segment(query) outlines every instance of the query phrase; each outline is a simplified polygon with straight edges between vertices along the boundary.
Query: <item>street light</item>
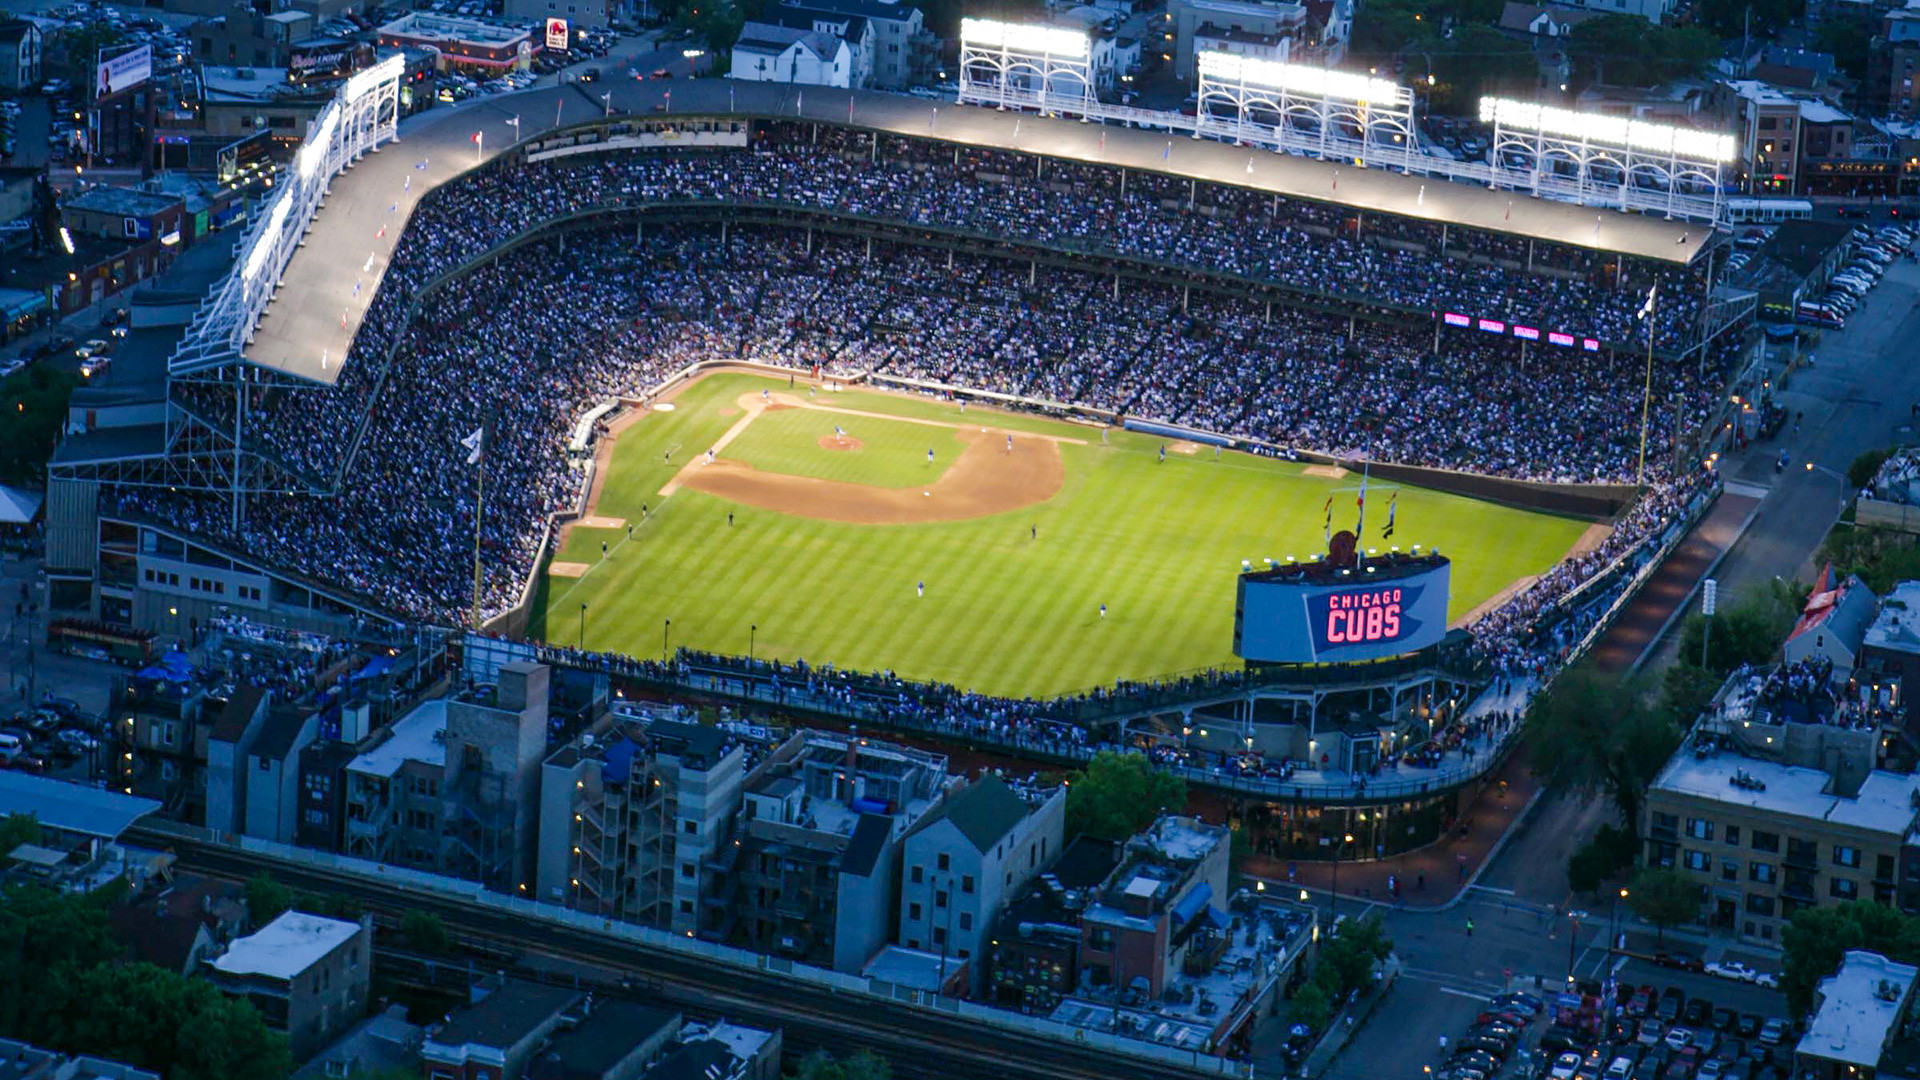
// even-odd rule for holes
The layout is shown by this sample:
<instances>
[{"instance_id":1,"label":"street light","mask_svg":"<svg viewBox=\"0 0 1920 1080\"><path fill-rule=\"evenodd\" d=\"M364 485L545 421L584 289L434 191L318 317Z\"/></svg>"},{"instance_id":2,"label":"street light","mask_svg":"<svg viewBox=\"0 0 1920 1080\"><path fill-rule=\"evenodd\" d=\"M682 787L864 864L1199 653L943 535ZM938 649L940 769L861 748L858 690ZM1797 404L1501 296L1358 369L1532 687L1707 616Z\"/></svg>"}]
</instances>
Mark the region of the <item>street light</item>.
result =
<instances>
[{"instance_id":1,"label":"street light","mask_svg":"<svg viewBox=\"0 0 1920 1080\"><path fill-rule=\"evenodd\" d=\"M579 625L579 633L578 646L584 650L584 622L588 606L587 602L580 602Z\"/></svg>"},{"instance_id":2,"label":"street light","mask_svg":"<svg viewBox=\"0 0 1920 1080\"><path fill-rule=\"evenodd\" d=\"M670 635L671 618L664 619L663 630L663 662L668 659Z\"/></svg>"},{"instance_id":3,"label":"street light","mask_svg":"<svg viewBox=\"0 0 1920 1080\"><path fill-rule=\"evenodd\" d=\"M1620 936L1619 922L1618 922L1620 902L1627 900L1630 894L1627 888L1623 887L1618 890L1617 896L1611 905L1610 918L1610 935L1608 943L1608 951L1610 957L1613 953Z\"/></svg>"},{"instance_id":4,"label":"street light","mask_svg":"<svg viewBox=\"0 0 1920 1080\"><path fill-rule=\"evenodd\" d=\"M1340 850L1346 844L1353 843L1354 837L1350 834L1344 834L1342 840L1334 845L1331 881L1330 924L1337 922L1338 915L1337 908L1339 896L1337 880Z\"/></svg>"},{"instance_id":5,"label":"street light","mask_svg":"<svg viewBox=\"0 0 1920 1080\"><path fill-rule=\"evenodd\" d=\"M749 664L751 666L754 660L755 646L755 641L757 634L757 624L750 624Z\"/></svg>"}]
</instances>

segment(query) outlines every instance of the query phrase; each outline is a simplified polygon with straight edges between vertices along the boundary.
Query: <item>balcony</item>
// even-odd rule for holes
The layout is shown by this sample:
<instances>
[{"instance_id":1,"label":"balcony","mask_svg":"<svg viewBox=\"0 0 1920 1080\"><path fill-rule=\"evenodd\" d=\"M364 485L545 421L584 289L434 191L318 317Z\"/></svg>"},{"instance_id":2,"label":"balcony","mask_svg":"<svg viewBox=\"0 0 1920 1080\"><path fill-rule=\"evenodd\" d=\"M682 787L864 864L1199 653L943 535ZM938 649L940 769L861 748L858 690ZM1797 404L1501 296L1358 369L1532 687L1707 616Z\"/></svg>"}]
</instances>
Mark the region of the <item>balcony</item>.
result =
<instances>
[{"instance_id":1,"label":"balcony","mask_svg":"<svg viewBox=\"0 0 1920 1080\"><path fill-rule=\"evenodd\" d=\"M1785 866L1814 871L1819 869L1817 850L1813 845L1801 846L1789 845L1783 860Z\"/></svg>"},{"instance_id":2,"label":"balcony","mask_svg":"<svg viewBox=\"0 0 1920 1080\"><path fill-rule=\"evenodd\" d=\"M1790 874L1785 877L1780 889L1780 894L1783 898L1810 903L1817 903L1818 899L1812 875Z\"/></svg>"}]
</instances>

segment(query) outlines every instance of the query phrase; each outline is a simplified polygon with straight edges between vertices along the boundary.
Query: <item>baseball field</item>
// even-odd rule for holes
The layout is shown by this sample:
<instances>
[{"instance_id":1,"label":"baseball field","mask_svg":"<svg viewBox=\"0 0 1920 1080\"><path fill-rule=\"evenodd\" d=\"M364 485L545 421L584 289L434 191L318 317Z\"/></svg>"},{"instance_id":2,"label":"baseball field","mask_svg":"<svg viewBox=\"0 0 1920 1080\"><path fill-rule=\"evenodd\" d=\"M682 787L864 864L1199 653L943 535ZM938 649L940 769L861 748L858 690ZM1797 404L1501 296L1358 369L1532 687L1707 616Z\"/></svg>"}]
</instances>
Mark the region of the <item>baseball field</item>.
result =
<instances>
[{"instance_id":1,"label":"baseball field","mask_svg":"<svg viewBox=\"0 0 1920 1080\"><path fill-rule=\"evenodd\" d=\"M1138 434L877 391L810 387L743 373L721 373L687 384L663 404L625 419L602 456L588 517L569 528L541 583L531 632L553 642L648 656L679 646L902 674L992 693L1046 696L1233 662L1231 640L1236 577L1244 561L1321 552L1325 501L1334 496L1334 529L1354 528L1357 475ZM1364 544L1437 547L1454 559L1450 618L1458 620L1522 585L1605 530L1582 520L1531 513L1425 489L1371 486ZM1388 499L1397 491L1395 535L1382 541Z\"/></svg>"}]
</instances>

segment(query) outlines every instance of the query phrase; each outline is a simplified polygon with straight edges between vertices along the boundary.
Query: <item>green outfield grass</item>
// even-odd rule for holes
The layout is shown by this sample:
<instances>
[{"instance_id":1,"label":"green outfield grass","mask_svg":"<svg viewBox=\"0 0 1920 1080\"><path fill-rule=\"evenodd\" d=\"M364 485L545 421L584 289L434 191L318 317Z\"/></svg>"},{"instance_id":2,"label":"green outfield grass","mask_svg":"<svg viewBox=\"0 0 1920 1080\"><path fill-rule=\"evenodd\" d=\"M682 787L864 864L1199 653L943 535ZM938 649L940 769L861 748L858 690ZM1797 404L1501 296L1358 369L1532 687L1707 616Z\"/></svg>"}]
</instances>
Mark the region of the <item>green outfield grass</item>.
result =
<instances>
[{"instance_id":1,"label":"green outfield grass","mask_svg":"<svg viewBox=\"0 0 1920 1080\"><path fill-rule=\"evenodd\" d=\"M1242 559L1305 557L1322 549L1323 507L1331 489L1358 482L1305 475L1301 465L1209 450L1157 460L1160 438L1115 431L1104 446L1098 429L1015 414L986 414L927 399L860 391L818 395L841 408L1083 438L1087 445L1062 445L1066 484L1053 498L1029 509L961 522L878 526L849 525L759 510L686 488L661 501L659 488L740 419L731 413L741 393L786 390L786 382L730 373L704 380L681 393L672 412L653 414L621 433L595 514L628 519L635 529L574 529L558 560L592 565L584 577L548 576L537 599L533 634L567 646L579 643L581 603L585 603L585 646L658 657L669 618L672 645L745 654L752 634L756 655L899 673L993 693L1045 695L1230 663L1235 581ZM950 432L920 424L794 410L760 415L722 454L768 471L893 487L917 484L944 470L962 447ZM1451 616L1458 617L1525 575L1541 573L1566 554L1588 523L1522 511L1424 489L1401 487L1393 544L1437 546L1453 558ZM826 451L817 444L839 422L866 445L861 452ZM1369 499L1368 542L1380 547L1388 491ZM1354 496L1335 496L1335 528L1354 527Z\"/></svg>"}]
</instances>

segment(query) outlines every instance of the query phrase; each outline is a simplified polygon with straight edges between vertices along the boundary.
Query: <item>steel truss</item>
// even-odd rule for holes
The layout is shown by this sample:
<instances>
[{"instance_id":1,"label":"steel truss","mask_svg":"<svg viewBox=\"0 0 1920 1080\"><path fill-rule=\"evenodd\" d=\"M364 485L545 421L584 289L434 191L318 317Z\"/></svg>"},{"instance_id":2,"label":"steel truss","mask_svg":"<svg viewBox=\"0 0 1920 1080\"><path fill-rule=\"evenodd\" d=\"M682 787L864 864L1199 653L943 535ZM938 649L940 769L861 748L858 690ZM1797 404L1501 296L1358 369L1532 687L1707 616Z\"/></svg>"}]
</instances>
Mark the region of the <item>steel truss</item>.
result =
<instances>
[{"instance_id":1,"label":"steel truss","mask_svg":"<svg viewBox=\"0 0 1920 1080\"><path fill-rule=\"evenodd\" d=\"M1321 159L1351 161L1403 171L1415 169L1420 150L1413 118L1413 93L1405 87L1392 86L1382 100L1355 100L1270 84L1250 76L1247 65L1214 61L1215 53L1202 53L1199 59L1195 137L1206 135L1226 141L1264 147Z\"/></svg>"},{"instance_id":2,"label":"steel truss","mask_svg":"<svg viewBox=\"0 0 1920 1080\"><path fill-rule=\"evenodd\" d=\"M1501 124L1497 111L1492 119L1493 137L1488 159L1492 185L1563 201L1660 213L1669 218L1683 217L1719 222L1725 217L1721 162L1674 152L1659 153L1532 130L1516 130Z\"/></svg>"},{"instance_id":3,"label":"steel truss","mask_svg":"<svg viewBox=\"0 0 1920 1080\"><path fill-rule=\"evenodd\" d=\"M1046 48L1047 38L1043 36L1028 46L1020 46L1014 35L999 35L983 40L962 34L958 102L971 104L1035 109L1043 113L1089 114L1097 104L1091 63L1084 42L1076 54L1055 53Z\"/></svg>"},{"instance_id":4,"label":"steel truss","mask_svg":"<svg viewBox=\"0 0 1920 1080\"><path fill-rule=\"evenodd\" d=\"M329 190L331 179L364 155L397 138L399 84L404 65L400 57L393 57L349 79L310 125L308 138L298 151L285 179L263 213L256 215L241 240L233 269L221 280L202 305L169 362L169 373L179 375L244 362L242 353L307 228Z\"/></svg>"}]
</instances>

